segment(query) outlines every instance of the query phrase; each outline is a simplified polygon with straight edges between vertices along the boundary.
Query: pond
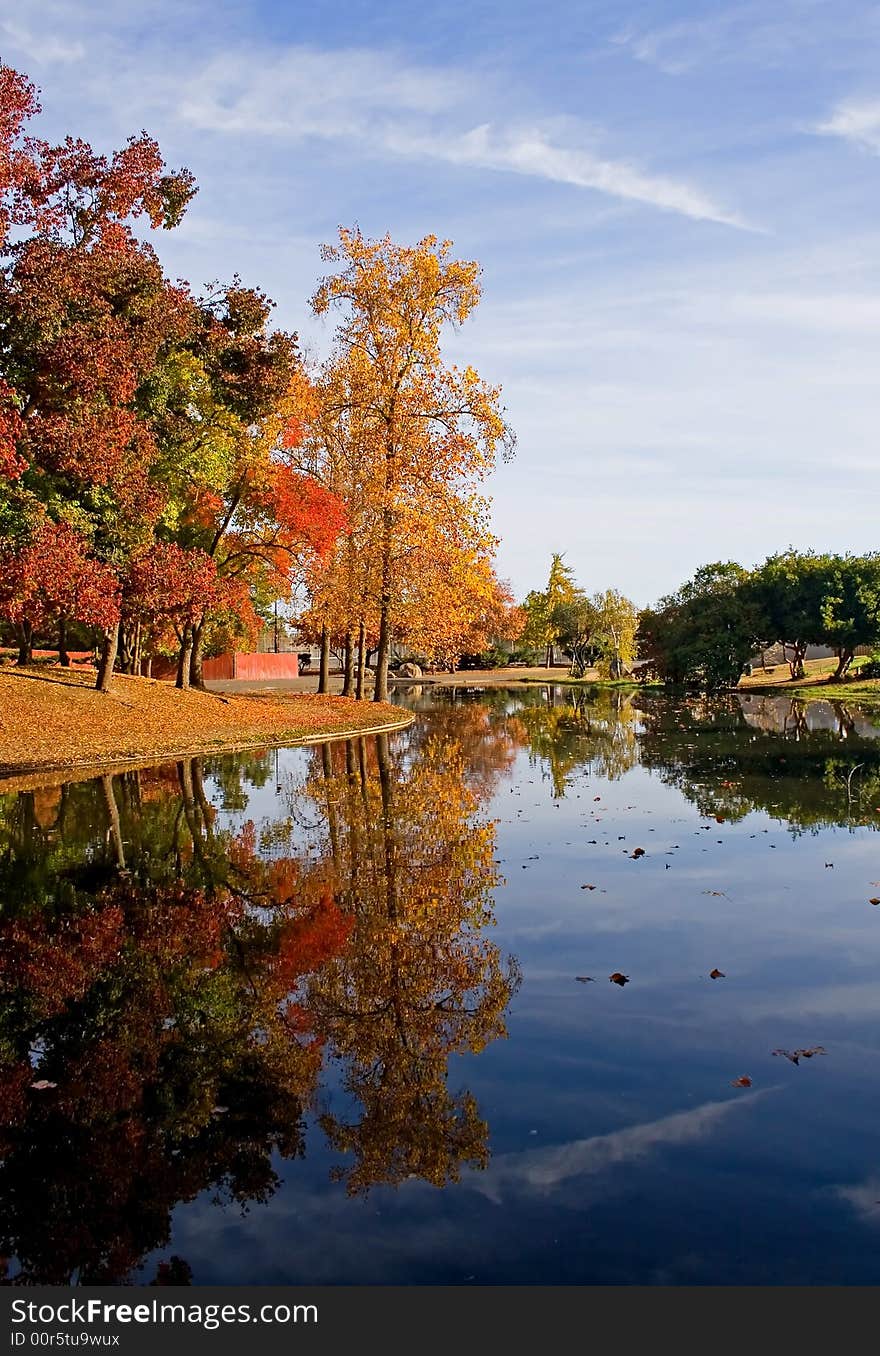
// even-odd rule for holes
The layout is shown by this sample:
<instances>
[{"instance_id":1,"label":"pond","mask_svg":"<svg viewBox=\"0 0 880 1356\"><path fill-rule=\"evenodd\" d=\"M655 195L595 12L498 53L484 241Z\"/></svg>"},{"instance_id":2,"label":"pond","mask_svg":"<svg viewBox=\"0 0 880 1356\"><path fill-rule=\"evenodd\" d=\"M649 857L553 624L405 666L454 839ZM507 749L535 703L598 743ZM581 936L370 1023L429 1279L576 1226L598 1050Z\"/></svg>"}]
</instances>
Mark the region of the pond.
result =
<instances>
[{"instance_id":1,"label":"pond","mask_svg":"<svg viewBox=\"0 0 880 1356\"><path fill-rule=\"evenodd\" d=\"M419 717L406 731L311 747L212 757L0 796L0 1252L6 1283L873 1284L880 1282L880 731L857 710L762 697L673 702L656 694L547 686L528 689L409 689L396 697Z\"/></svg>"}]
</instances>

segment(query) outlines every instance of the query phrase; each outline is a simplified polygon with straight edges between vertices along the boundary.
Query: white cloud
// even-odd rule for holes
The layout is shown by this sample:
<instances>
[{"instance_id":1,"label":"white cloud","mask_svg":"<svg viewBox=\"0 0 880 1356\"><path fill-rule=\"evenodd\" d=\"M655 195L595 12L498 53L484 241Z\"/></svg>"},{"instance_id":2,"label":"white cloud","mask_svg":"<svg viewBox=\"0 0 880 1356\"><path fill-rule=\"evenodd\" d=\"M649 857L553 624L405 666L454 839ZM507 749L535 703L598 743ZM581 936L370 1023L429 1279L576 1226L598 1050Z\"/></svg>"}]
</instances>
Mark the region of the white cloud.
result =
<instances>
[{"instance_id":1,"label":"white cloud","mask_svg":"<svg viewBox=\"0 0 880 1356\"><path fill-rule=\"evenodd\" d=\"M836 1187L836 1194L848 1203L862 1217L863 1221L876 1226L880 1225L880 1176L875 1174L860 1184Z\"/></svg>"},{"instance_id":2,"label":"white cloud","mask_svg":"<svg viewBox=\"0 0 880 1356\"><path fill-rule=\"evenodd\" d=\"M371 154L433 159L452 165L520 175L591 190L616 198L674 212L692 219L750 229L742 218L687 182L651 173L629 162L605 157L583 144L564 144L543 126L499 121L473 124L467 115L491 93L482 79L466 70L417 66L390 52L362 49L328 51L292 47L274 58L263 52L217 56L187 82L188 93L177 109L181 118L201 131L282 139L297 143L307 139L346 140ZM568 124L569 139L587 139L582 125Z\"/></svg>"},{"instance_id":3,"label":"white cloud","mask_svg":"<svg viewBox=\"0 0 880 1356\"><path fill-rule=\"evenodd\" d=\"M415 137L390 131L385 144L404 153L422 153L451 163L513 173L593 190L621 199L672 211L693 219L710 221L743 229L752 229L742 218L722 208L700 190L684 182L648 173L629 163L603 158L586 149L556 144L542 129L531 127L498 128L485 122L460 135Z\"/></svg>"},{"instance_id":4,"label":"white cloud","mask_svg":"<svg viewBox=\"0 0 880 1356\"><path fill-rule=\"evenodd\" d=\"M545 1195L551 1193L574 1179L600 1174L617 1165L638 1159L650 1151L665 1146L691 1143L707 1136L738 1107L754 1102L772 1088L723 1101L709 1103L647 1123L545 1149L501 1155L492 1159L485 1173L471 1175L465 1179L468 1186L499 1203L510 1190Z\"/></svg>"},{"instance_id":5,"label":"white cloud","mask_svg":"<svg viewBox=\"0 0 880 1356\"><path fill-rule=\"evenodd\" d=\"M188 83L188 93L179 106L179 114L192 125L209 131L279 137L296 140L306 137L367 137L376 116L435 115L460 103L474 83L464 72L412 65L389 51L362 49L323 50L305 47L290 47L276 55L268 51L230 52L213 57Z\"/></svg>"},{"instance_id":6,"label":"white cloud","mask_svg":"<svg viewBox=\"0 0 880 1356\"><path fill-rule=\"evenodd\" d=\"M27 59L39 65L76 62L84 58L86 49L81 40L66 40L49 32L36 33L15 22L3 20L0 24L0 34L5 42L10 44Z\"/></svg>"},{"instance_id":7,"label":"white cloud","mask_svg":"<svg viewBox=\"0 0 880 1356\"><path fill-rule=\"evenodd\" d=\"M818 124L814 130L820 134L835 135L856 143L880 154L880 99L859 101L855 100L841 103L826 122Z\"/></svg>"},{"instance_id":8,"label":"white cloud","mask_svg":"<svg viewBox=\"0 0 880 1356\"><path fill-rule=\"evenodd\" d=\"M857 0L839 0L832 6L825 0L776 0L769 6L765 0L748 0L726 8L714 6L706 16L686 18L649 28L631 22L611 38L611 42L638 61L653 66L669 76L680 76L704 67L738 64L772 69L790 66L802 59L805 52L819 53L825 67L856 68L877 34L877 7Z\"/></svg>"}]
</instances>

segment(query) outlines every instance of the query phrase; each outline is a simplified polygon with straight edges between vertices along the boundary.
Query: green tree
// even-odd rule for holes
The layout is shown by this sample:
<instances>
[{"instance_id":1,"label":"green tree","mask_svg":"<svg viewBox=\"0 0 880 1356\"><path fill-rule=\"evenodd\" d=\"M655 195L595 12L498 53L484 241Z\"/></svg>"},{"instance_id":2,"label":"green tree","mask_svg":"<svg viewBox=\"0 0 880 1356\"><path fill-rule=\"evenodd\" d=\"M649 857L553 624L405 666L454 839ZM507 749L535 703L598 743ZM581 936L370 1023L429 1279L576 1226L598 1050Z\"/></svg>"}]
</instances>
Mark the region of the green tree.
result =
<instances>
[{"instance_id":1,"label":"green tree","mask_svg":"<svg viewBox=\"0 0 880 1356\"><path fill-rule=\"evenodd\" d=\"M522 605L526 615L526 626L522 636L522 645L545 652L545 667L553 667L556 646L564 643L562 636L574 619L567 610L581 594L575 581L573 569L564 564L564 554L556 552L552 555L547 587L542 591L531 591Z\"/></svg>"},{"instance_id":2,"label":"green tree","mask_svg":"<svg viewBox=\"0 0 880 1356\"><path fill-rule=\"evenodd\" d=\"M824 557L819 567L822 573L821 622L820 639L834 650L838 660L838 668L828 681L839 681L849 669L857 647L861 645L873 646L880 643L880 554L873 553L862 556L849 555Z\"/></svg>"},{"instance_id":3,"label":"green tree","mask_svg":"<svg viewBox=\"0 0 880 1356\"><path fill-rule=\"evenodd\" d=\"M761 625L767 644L781 643L793 680L804 678L804 661L808 645L820 642L823 638L822 595L827 569L823 569L823 559L814 552L799 552L790 546L786 551L770 556L753 575L751 586L756 605L761 615Z\"/></svg>"},{"instance_id":4,"label":"green tree","mask_svg":"<svg viewBox=\"0 0 880 1356\"><path fill-rule=\"evenodd\" d=\"M761 628L758 610L748 587L750 575L736 562L717 562L703 567L676 593L662 599L656 608L641 613L639 628L639 650L649 658L665 681L674 684L690 683L706 690L715 690L736 684L744 666L757 646Z\"/></svg>"}]
</instances>

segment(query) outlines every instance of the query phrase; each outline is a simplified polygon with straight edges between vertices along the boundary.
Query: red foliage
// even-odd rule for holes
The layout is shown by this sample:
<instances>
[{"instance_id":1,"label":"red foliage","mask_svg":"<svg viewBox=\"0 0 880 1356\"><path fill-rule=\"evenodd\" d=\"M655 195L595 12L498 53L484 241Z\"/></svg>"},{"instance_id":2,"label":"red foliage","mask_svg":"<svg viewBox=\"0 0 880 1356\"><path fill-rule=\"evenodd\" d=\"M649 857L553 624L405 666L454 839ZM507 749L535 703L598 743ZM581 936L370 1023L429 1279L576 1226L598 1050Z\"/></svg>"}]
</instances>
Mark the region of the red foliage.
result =
<instances>
[{"instance_id":1,"label":"red foliage","mask_svg":"<svg viewBox=\"0 0 880 1356\"><path fill-rule=\"evenodd\" d=\"M20 475L25 465L24 461L17 453L17 443L23 427L21 418L14 399L14 393L7 383L0 379L0 478L13 479Z\"/></svg>"},{"instance_id":2,"label":"red foliage","mask_svg":"<svg viewBox=\"0 0 880 1356\"><path fill-rule=\"evenodd\" d=\"M275 464L272 479L265 493L264 501L279 526L279 543L288 548L306 547L323 556L330 550L347 522L344 507L339 498L312 478L297 472L283 464Z\"/></svg>"},{"instance_id":3,"label":"red foliage","mask_svg":"<svg viewBox=\"0 0 880 1356\"><path fill-rule=\"evenodd\" d=\"M18 549L8 543L0 544L0 615L15 623L27 620L35 629L49 619L64 616L89 624L104 627L112 625L119 617L119 587L113 572L105 565L89 556L87 542L70 524L45 521L35 531L28 542Z\"/></svg>"},{"instance_id":4,"label":"red foliage","mask_svg":"<svg viewBox=\"0 0 880 1356\"><path fill-rule=\"evenodd\" d=\"M216 564L206 553L198 550L186 550L173 543L155 542L134 558L125 585L125 610L127 615L152 624L168 619L180 625L196 623L219 591Z\"/></svg>"},{"instance_id":5,"label":"red foliage","mask_svg":"<svg viewBox=\"0 0 880 1356\"><path fill-rule=\"evenodd\" d=\"M67 1004L84 996L106 966L117 958L123 935L123 915L121 907L111 906L76 915L66 915L57 919L40 912L20 922L14 921L4 929L0 954L0 991L7 995L19 990L28 992L42 1017L63 1011Z\"/></svg>"},{"instance_id":6,"label":"red foliage","mask_svg":"<svg viewBox=\"0 0 880 1356\"><path fill-rule=\"evenodd\" d=\"M273 976L279 992L291 992L299 978L320 970L322 966L342 952L353 928L353 919L342 912L329 894L323 894L317 904L304 916L286 921L279 943L277 954L272 963Z\"/></svg>"}]
</instances>

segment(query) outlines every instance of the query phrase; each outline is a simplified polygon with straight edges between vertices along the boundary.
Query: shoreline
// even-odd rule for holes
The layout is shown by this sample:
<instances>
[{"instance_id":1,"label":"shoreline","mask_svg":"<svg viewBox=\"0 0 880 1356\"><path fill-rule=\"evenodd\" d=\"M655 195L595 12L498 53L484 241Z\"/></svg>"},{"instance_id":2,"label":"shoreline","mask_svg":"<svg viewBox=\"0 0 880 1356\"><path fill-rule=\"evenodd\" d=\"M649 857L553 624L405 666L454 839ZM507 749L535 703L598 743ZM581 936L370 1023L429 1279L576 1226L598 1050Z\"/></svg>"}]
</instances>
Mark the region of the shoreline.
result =
<instances>
[{"instance_id":1,"label":"shoreline","mask_svg":"<svg viewBox=\"0 0 880 1356\"><path fill-rule=\"evenodd\" d=\"M178 690L156 680L116 675L110 694L94 691L92 671L59 669L0 671L0 793L84 780L135 768L251 749L299 746L396 731L414 723L414 714L391 705L316 694L236 694L229 696L200 690Z\"/></svg>"}]
</instances>

